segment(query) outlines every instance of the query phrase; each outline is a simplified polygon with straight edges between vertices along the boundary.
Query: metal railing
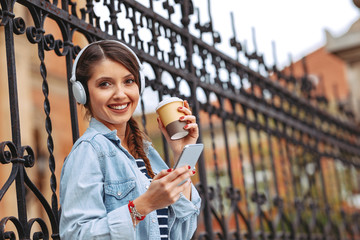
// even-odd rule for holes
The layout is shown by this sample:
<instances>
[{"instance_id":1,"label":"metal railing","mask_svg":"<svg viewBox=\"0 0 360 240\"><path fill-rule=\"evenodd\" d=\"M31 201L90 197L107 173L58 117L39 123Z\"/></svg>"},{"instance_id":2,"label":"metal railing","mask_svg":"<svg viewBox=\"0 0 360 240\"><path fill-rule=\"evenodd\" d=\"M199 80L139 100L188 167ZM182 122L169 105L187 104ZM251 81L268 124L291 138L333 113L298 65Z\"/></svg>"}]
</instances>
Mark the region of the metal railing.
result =
<instances>
[{"instance_id":1,"label":"metal railing","mask_svg":"<svg viewBox=\"0 0 360 240\"><path fill-rule=\"evenodd\" d=\"M69 87L72 63L80 47L74 44L74 36L81 36L89 42L101 39L119 39L131 46L150 72L147 76L145 93L141 100L142 122L144 128L148 130L146 94L154 94L160 102L165 95L177 96L188 100L200 126L200 141L205 144L205 151L198 164L198 176L197 187L203 199L203 204L195 239L360 239L360 131L351 119L338 118L327 111L328 100L323 96L316 96L304 62L304 75L298 78L291 72L287 75L276 66L266 66L262 55L256 51L249 53L238 40L235 32L229 43L237 57L231 57L215 48L221 41L221 35L214 30L209 1L208 6L209 22L203 24L200 20L200 11L191 0L157 1L149 0L141 3L131 0L105 0L101 2L88 0L81 9L71 0L54 1L36 0L0 0L0 29L5 37L7 70L12 139L0 142L0 161L2 165L9 164L13 167L4 185L0 187L0 202L11 186L15 184L18 216L0 216L0 239L50 239L59 239L59 209L55 171L54 143L52 134L47 67L44 57L46 50L66 58L67 79L73 141L79 137L79 130L76 105ZM37 160L31 146L23 146L21 140L20 117L14 35L26 35L27 40L37 49L44 98L45 124L50 175L51 200L47 200L27 174L27 168L31 168ZM26 194L29 190L38 198L50 221L39 218L28 219ZM55 22L62 36L57 39L51 29L45 29L44 25L49 20ZM17 16L14 11L15 5L23 5L28 11L30 16ZM171 158L164 140L162 146L164 158L168 164ZM106 20L95 11L100 6L107 9ZM10 222L15 226L16 231L7 229ZM60 163L64 159L55 159Z\"/></svg>"}]
</instances>

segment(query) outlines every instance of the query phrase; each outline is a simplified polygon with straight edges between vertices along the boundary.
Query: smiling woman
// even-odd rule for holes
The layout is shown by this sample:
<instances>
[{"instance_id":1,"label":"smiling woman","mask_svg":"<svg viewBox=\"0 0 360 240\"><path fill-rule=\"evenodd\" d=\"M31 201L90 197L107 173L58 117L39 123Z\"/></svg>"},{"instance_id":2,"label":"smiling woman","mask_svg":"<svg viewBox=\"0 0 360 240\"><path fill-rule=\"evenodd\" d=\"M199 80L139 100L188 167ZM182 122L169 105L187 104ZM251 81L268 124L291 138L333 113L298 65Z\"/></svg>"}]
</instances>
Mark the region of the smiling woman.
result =
<instances>
[{"instance_id":1,"label":"smiling woman","mask_svg":"<svg viewBox=\"0 0 360 240\"><path fill-rule=\"evenodd\" d=\"M132 116L137 106L144 83L139 59L128 47L117 41L107 40L93 43L87 46L80 52L75 60L71 79L74 95L77 101L84 105L90 118L90 125L86 132L75 143L63 166L60 185L60 202L62 211L60 222L60 235L62 239L190 239L196 229L197 216L200 211L201 200L197 191L189 180L183 181L191 177L196 173L188 166L170 170L152 146L147 136L141 131ZM186 144L196 143L198 136L198 126L195 118L190 111L188 103L184 101L184 107L177 109L186 115L178 121L186 121L189 133L185 138L174 141L170 139L163 125L159 119L159 129L164 135L176 159ZM179 185L182 181L186 183Z\"/></svg>"},{"instance_id":2,"label":"smiling woman","mask_svg":"<svg viewBox=\"0 0 360 240\"><path fill-rule=\"evenodd\" d=\"M127 121L130 119L137 106L139 99L139 86L136 84L134 75L130 73L128 69L118 62L106 59L104 59L94 66L92 76L88 81L88 88L91 101L90 106L90 111L92 116L101 122L111 130L118 130L117 135L120 136L120 140L124 140Z\"/></svg>"}]
</instances>

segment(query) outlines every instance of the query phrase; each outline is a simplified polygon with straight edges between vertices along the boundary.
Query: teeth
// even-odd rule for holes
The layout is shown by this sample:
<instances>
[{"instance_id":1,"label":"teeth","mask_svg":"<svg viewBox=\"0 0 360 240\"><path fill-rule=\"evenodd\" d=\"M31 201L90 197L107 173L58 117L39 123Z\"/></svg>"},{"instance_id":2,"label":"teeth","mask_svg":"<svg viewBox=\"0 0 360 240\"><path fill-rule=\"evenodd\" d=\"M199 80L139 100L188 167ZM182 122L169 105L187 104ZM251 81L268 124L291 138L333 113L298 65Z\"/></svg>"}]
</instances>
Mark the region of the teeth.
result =
<instances>
[{"instance_id":1,"label":"teeth","mask_svg":"<svg viewBox=\"0 0 360 240\"><path fill-rule=\"evenodd\" d=\"M115 105L109 106L109 107L113 109L120 110L121 110L127 107L128 105L129 104L125 104L123 105L119 105L113 106Z\"/></svg>"}]
</instances>

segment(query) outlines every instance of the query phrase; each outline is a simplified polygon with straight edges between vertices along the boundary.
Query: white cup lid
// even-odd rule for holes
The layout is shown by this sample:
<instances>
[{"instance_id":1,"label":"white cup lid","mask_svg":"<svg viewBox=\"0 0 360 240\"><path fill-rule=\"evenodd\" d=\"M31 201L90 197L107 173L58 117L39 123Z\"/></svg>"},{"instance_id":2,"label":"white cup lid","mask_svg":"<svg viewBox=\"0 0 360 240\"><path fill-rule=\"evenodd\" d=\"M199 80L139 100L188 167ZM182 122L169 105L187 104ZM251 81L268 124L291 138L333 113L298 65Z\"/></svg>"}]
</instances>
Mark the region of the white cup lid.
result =
<instances>
[{"instance_id":1,"label":"white cup lid","mask_svg":"<svg viewBox=\"0 0 360 240\"><path fill-rule=\"evenodd\" d=\"M160 108L169 103L178 101L183 102L183 100L177 97L171 97L166 99L165 99L160 102L156 108L156 111Z\"/></svg>"}]
</instances>

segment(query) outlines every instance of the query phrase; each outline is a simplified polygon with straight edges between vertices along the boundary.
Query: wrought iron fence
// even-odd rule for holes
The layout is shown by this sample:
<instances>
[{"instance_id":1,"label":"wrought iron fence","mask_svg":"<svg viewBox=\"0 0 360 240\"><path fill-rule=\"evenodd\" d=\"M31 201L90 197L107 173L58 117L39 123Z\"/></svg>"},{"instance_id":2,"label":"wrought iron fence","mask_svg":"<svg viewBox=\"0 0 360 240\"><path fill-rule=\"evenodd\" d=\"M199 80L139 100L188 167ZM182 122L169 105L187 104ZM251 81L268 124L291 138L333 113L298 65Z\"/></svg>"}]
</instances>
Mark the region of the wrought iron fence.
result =
<instances>
[{"instance_id":1,"label":"wrought iron fence","mask_svg":"<svg viewBox=\"0 0 360 240\"><path fill-rule=\"evenodd\" d=\"M166 95L177 96L188 100L200 123L200 141L204 143L206 149L198 164L198 187L203 200L198 229L193 239L360 239L360 143L360 131L351 119L340 118L327 112L327 99L323 96L316 96L304 64L304 75L298 78L291 72L286 74L275 65L269 67L257 51L249 52L237 38L235 31L230 43L237 57L231 57L215 48L222 41L220 35L213 27L209 0L208 4L210 20L205 24L200 21L200 11L191 0L157 1L109 0L84 2L35 0L0 0L0 30L5 38L11 126L12 140L0 140L0 161L2 165L11 164L11 171L0 190L0 201L11 186L15 184L18 216L0 216L0 239L59 239L59 211L55 162L61 164L63 159L55 159L50 112L49 89L45 52L53 52L66 58L67 75L63 79L69 79L73 60L81 47L75 44L74 36L82 36L88 43L100 39L119 39L131 46L149 70L146 81L147 88L141 101L141 120L145 130L150 129L147 94L154 94L159 102ZM44 99L45 125L50 175L51 199L47 200L27 174L27 169L31 168L37 160L31 146L23 146L21 140L20 116L17 77L14 36L23 35L37 49ZM40 202L47 215L45 219L39 217L28 219L27 210L26 192L31 192ZM79 130L76 106L72 92L68 91L73 142L79 137ZM53 31L44 27L48 20L54 21L61 32L61 37L55 37ZM25 7L29 16L17 15L14 10L18 4ZM166 143L162 141L163 156L169 164L170 157ZM98 6L106 9L106 19L95 11Z\"/></svg>"}]
</instances>

